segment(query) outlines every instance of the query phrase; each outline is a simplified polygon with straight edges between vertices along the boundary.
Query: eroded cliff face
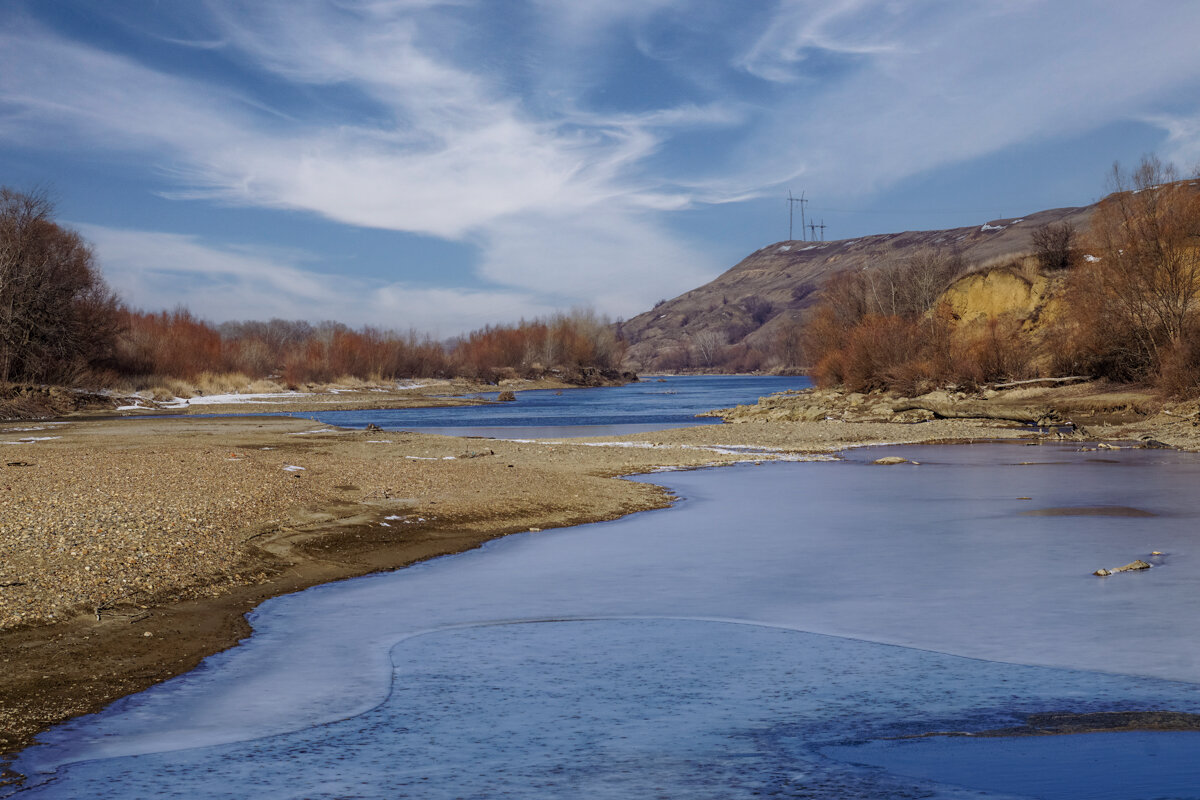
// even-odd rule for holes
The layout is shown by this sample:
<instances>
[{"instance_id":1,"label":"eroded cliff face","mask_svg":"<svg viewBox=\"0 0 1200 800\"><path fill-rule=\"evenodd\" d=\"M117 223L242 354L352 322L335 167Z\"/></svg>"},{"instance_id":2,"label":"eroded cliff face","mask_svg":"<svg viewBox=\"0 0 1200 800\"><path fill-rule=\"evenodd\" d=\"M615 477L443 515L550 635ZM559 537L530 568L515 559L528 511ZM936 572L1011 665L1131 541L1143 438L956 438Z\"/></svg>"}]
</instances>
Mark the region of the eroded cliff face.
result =
<instances>
[{"instance_id":1,"label":"eroded cliff face","mask_svg":"<svg viewBox=\"0 0 1200 800\"><path fill-rule=\"evenodd\" d=\"M1036 319L1047 302L1051 281L1047 276L1015 265L973 273L959 279L941 296L958 320L966 325L1008 315L1024 320Z\"/></svg>"}]
</instances>

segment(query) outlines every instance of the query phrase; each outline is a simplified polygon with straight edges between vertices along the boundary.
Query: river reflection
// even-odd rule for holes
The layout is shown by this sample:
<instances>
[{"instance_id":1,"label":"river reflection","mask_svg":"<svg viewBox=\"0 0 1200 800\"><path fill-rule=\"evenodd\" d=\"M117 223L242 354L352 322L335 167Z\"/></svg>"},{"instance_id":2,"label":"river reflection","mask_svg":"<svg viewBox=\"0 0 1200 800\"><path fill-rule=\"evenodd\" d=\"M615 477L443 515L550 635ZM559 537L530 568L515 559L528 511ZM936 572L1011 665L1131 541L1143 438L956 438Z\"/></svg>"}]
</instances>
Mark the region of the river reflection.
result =
<instances>
[{"instance_id":1,"label":"river reflection","mask_svg":"<svg viewBox=\"0 0 1200 800\"><path fill-rule=\"evenodd\" d=\"M1023 712L1162 708L1200 712L1200 623L1192 612L1198 586L1193 541L1199 507L1200 458L1167 451L1119 451L1100 462L1068 445L989 444L851 451L845 462L746 466L653 476L686 498L676 507L607 523L509 537L472 552L269 601L253 614L256 635L239 648L209 659L200 669L51 732L17 766L54 775L34 796L87 796L452 797L665 796L972 797L991 787L949 788L928 773L907 777L824 755L821 748L928 730L982 730L1013 725ZM1145 557L1153 550L1166 554L1152 570L1097 579L1090 572ZM1135 508L1153 516L1025 514L1032 509ZM894 453L922 463L881 468L868 462ZM1189 797L1165 777L1158 794Z\"/></svg>"}]
</instances>

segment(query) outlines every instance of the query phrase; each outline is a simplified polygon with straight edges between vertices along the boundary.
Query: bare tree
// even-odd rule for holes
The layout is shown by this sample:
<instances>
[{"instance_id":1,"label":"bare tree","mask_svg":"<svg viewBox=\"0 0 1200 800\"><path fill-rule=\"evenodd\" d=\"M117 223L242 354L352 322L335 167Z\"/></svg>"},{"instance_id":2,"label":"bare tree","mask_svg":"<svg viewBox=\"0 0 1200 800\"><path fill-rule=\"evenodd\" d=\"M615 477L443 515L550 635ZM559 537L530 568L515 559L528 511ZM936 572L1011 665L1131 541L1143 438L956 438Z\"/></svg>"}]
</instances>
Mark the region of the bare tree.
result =
<instances>
[{"instance_id":1,"label":"bare tree","mask_svg":"<svg viewBox=\"0 0 1200 800\"><path fill-rule=\"evenodd\" d=\"M1114 193L1099 205L1089 228L1087 248L1092 256L1074 282L1075 304L1087 311L1098 345L1111 349L1107 358L1118 363L1118 370L1134 375L1154 372L1200 318L1200 195L1188 183L1179 181L1175 169L1153 157L1144 158L1131 176L1115 164L1111 177Z\"/></svg>"},{"instance_id":2,"label":"bare tree","mask_svg":"<svg viewBox=\"0 0 1200 800\"><path fill-rule=\"evenodd\" d=\"M88 366L110 355L117 330L117 300L101 279L91 249L78 234L58 226L52 219L53 206L44 193L22 193L0 187L0 382L15 380L71 380Z\"/></svg>"},{"instance_id":3,"label":"bare tree","mask_svg":"<svg viewBox=\"0 0 1200 800\"><path fill-rule=\"evenodd\" d=\"M1067 221L1041 226L1032 233L1032 243L1034 247L1034 254L1040 267L1045 270L1065 270L1075 265L1077 257L1076 243L1078 236L1074 225Z\"/></svg>"},{"instance_id":4,"label":"bare tree","mask_svg":"<svg viewBox=\"0 0 1200 800\"><path fill-rule=\"evenodd\" d=\"M863 314L868 313L909 318L918 316L932 309L940 296L965 268L965 263L959 251L945 248L921 248L902 262L875 269L865 270L858 274L858 291L862 293ZM842 302L847 302L850 298L843 298ZM853 290L852 285L844 288Z\"/></svg>"},{"instance_id":5,"label":"bare tree","mask_svg":"<svg viewBox=\"0 0 1200 800\"><path fill-rule=\"evenodd\" d=\"M697 363L703 367L711 367L716 364L722 348L726 343L723 336L714 330L705 330L691 336L691 348Z\"/></svg>"},{"instance_id":6,"label":"bare tree","mask_svg":"<svg viewBox=\"0 0 1200 800\"><path fill-rule=\"evenodd\" d=\"M742 306L750 316L756 326L761 326L770 318L774 310L774 306L770 301L756 295L750 295L743 299Z\"/></svg>"},{"instance_id":7,"label":"bare tree","mask_svg":"<svg viewBox=\"0 0 1200 800\"><path fill-rule=\"evenodd\" d=\"M796 319L789 319L778 327L777 333L774 341L774 349L782 367L794 367L799 366L803 355L803 327Z\"/></svg>"}]
</instances>

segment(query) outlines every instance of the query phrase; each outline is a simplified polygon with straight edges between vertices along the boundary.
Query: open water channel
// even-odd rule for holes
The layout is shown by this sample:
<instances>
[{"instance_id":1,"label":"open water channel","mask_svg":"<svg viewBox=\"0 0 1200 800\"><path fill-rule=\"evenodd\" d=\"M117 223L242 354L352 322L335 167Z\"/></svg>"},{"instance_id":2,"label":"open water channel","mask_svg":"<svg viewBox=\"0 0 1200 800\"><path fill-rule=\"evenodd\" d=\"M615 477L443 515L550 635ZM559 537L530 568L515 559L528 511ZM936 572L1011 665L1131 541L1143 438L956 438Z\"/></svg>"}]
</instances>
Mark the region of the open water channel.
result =
<instances>
[{"instance_id":1,"label":"open water channel","mask_svg":"<svg viewBox=\"0 0 1200 800\"><path fill-rule=\"evenodd\" d=\"M516 798L909 798L1200 798L1200 732L1130 732L1024 738L899 738L936 731L982 731L1021 724L1028 713L1169 710L1200 713L1199 457L1159 449L1081 452L1078 444L1028 446L1004 443L851 450L841 462L748 465L647 476L681 495L677 506L605 523L511 536L464 554L277 598L253 611L254 636L178 678L50 731L15 766L36 779L28 797ZM1151 570L1097 578L1090 572L1142 557L1156 563ZM890 453L922 463L881 468L869 462Z\"/></svg>"}]
</instances>

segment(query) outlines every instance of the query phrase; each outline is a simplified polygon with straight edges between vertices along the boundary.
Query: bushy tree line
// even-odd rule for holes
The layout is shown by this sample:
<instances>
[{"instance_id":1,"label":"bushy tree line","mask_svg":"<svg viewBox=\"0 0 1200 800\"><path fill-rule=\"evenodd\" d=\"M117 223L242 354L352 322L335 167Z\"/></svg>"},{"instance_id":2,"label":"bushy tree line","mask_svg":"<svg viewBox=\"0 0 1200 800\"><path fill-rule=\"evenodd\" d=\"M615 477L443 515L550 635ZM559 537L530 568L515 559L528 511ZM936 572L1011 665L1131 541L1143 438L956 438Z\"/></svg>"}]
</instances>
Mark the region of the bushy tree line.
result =
<instances>
[{"instance_id":1,"label":"bushy tree line","mask_svg":"<svg viewBox=\"0 0 1200 800\"><path fill-rule=\"evenodd\" d=\"M354 329L337 322L310 323L284 320L233 322L215 325L197 319L183 308L170 312L150 313L121 310L123 330L116 343L115 370L125 376L161 376L192 380L204 374L236 373L252 378L272 378L288 385L331 382L344 377L380 380L421 377L464 377L493 381L500 377L540 377L554 370L570 372L582 368L610 369L619 365L623 351L609 322L587 310L504 326L490 326L449 342L439 342L413 331L401 333L369 327Z\"/></svg>"},{"instance_id":2,"label":"bushy tree line","mask_svg":"<svg viewBox=\"0 0 1200 800\"><path fill-rule=\"evenodd\" d=\"M230 322L216 326L196 318L184 308L168 312L149 313L126 310L121 311L122 332L116 343L115 371L122 376L159 376L193 380L202 374L236 373L252 378L273 378L290 385L329 382L345 376L360 378L432 377L454 374L451 352L440 343L412 332L403 334L366 327L356 330L337 322L312 323L284 320Z\"/></svg>"},{"instance_id":3,"label":"bushy tree line","mask_svg":"<svg viewBox=\"0 0 1200 800\"><path fill-rule=\"evenodd\" d=\"M197 318L184 308L154 313L127 309L104 283L90 247L78 234L54 223L52 205L44 195L0 188L0 382L106 383L132 378L193 380L204 374L238 374L250 379L271 378L292 385L345 378L382 379L417 377L469 377L492 379L504 374L534 376L553 370L618 367L624 348L608 320L584 309L508 326L491 326L446 343L409 331L404 333L369 327L354 329L340 323L279 320L234 322L215 325Z\"/></svg>"}]
</instances>

